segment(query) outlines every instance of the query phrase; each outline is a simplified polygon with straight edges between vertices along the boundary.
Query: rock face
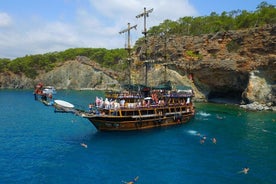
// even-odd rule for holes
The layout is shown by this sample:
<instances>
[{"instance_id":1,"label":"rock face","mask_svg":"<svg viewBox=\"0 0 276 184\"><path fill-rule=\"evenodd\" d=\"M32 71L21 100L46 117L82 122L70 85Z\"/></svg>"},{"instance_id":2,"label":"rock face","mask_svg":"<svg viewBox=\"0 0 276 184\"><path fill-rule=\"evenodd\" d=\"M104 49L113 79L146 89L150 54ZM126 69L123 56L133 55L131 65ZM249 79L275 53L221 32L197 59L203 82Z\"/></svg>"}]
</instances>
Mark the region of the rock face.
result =
<instances>
[{"instance_id":1,"label":"rock face","mask_svg":"<svg viewBox=\"0 0 276 184\"><path fill-rule=\"evenodd\" d=\"M258 28L235 31L219 32L214 34L191 37L185 36L176 36L170 37L165 41L157 37L149 38L148 42L150 54L149 59L165 62L164 51L166 51L167 60L165 61L175 65L179 73L192 76L195 88L209 100L216 98L223 98L233 100L242 103L250 103L257 102L261 104L276 105L276 99L275 101L276 91L276 25L266 25L268 26ZM139 59L144 59L144 54L145 48L142 46L137 48L136 52Z\"/></svg>"},{"instance_id":2,"label":"rock face","mask_svg":"<svg viewBox=\"0 0 276 184\"><path fill-rule=\"evenodd\" d=\"M220 32L213 34L197 36L170 36L165 40L156 36L148 38L148 59L154 61L149 67L148 80L148 85L156 85L164 80L168 80L172 81L173 85L188 85L192 87L198 100L211 100L217 98L229 99L238 103L247 104L257 103L270 109L276 106L276 25L266 25L268 26L258 28L234 31ZM59 89L75 89L88 88L105 89L111 85L113 89L118 88L122 80L128 81L127 71L124 73L118 73L101 67L94 62L80 56L73 61L68 61L48 73L41 73L34 81L22 75L16 75L10 72L0 73L0 88L32 88L38 82L43 82L46 84L55 86ZM134 63L132 64L131 77L132 83L137 83L144 84L145 72L144 62L145 58L145 45L142 44L137 46L134 52ZM167 63L167 65L160 65L160 63Z\"/></svg>"},{"instance_id":3,"label":"rock face","mask_svg":"<svg viewBox=\"0 0 276 184\"><path fill-rule=\"evenodd\" d=\"M268 101L274 101L272 94L273 93L272 88L272 86L267 82L266 78L262 77L262 74L259 72L261 71L251 71L250 74L249 81L246 89L243 93L243 98L245 99L250 103L257 101L257 102L264 103Z\"/></svg>"},{"instance_id":4,"label":"rock face","mask_svg":"<svg viewBox=\"0 0 276 184\"><path fill-rule=\"evenodd\" d=\"M276 106L275 85L274 85L267 80L268 77L264 77L264 71L258 71L255 70L250 72L249 81L247 87L243 93L242 95L243 99L245 99L248 104L246 105L241 105L241 107L246 109L253 110L276 110Z\"/></svg>"},{"instance_id":5,"label":"rock face","mask_svg":"<svg viewBox=\"0 0 276 184\"><path fill-rule=\"evenodd\" d=\"M22 74L20 75L15 74L11 72L2 72L4 73L0 73L0 88L5 89L24 89L32 88L35 86L33 85L32 84L32 79L27 78L26 76Z\"/></svg>"},{"instance_id":6,"label":"rock face","mask_svg":"<svg viewBox=\"0 0 276 184\"><path fill-rule=\"evenodd\" d=\"M87 58L82 58L81 60L79 59L68 61L51 71L47 73L42 73L35 78L37 79L30 79L23 75L16 75L12 73L0 73L0 88L19 89L33 89L36 84L40 82L44 83L46 85L52 85L59 89L74 89L78 90L85 89L107 89L111 87L115 88L119 88L119 84L116 79L118 74L113 71L106 69L102 68L96 63L86 59Z\"/></svg>"},{"instance_id":7,"label":"rock face","mask_svg":"<svg viewBox=\"0 0 276 184\"><path fill-rule=\"evenodd\" d=\"M81 62L79 60L69 61L62 65L47 73L41 75L36 78L35 81L37 84L40 80L46 84L51 84L55 86L59 89L78 89L76 90L85 89L104 89L108 88L108 84L112 84L114 87L119 85L118 81L114 78L115 76L113 71L107 72L108 70L101 69L97 64L91 61Z\"/></svg>"}]
</instances>

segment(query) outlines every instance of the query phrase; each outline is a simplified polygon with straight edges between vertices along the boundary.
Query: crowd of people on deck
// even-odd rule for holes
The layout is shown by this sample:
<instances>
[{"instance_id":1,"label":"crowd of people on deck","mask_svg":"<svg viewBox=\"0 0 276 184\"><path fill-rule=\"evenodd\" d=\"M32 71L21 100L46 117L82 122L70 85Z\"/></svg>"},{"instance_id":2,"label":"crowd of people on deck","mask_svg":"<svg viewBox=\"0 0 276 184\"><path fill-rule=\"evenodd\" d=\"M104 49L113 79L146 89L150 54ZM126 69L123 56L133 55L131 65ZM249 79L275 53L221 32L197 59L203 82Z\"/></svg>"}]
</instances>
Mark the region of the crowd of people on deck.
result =
<instances>
[{"instance_id":1,"label":"crowd of people on deck","mask_svg":"<svg viewBox=\"0 0 276 184\"><path fill-rule=\"evenodd\" d=\"M187 105L189 104L191 100L189 97L185 100L184 99L180 100L176 103L177 102L166 101L163 99L159 98L157 93L152 93L150 96L143 99L137 99L137 101L135 102L127 102L128 96L125 97L127 98L120 98L114 99L116 100L106 98L104 99L101 97L96 97L95 102L89 104L89 109L92 109L92 106L95 105L95 107L100 108L110 109L114 109L116 110L122 108L138 108L142 107L159 106L165 106L166 104L171 105L179 104L180 105Z\"/></svg>"}]
</instances>

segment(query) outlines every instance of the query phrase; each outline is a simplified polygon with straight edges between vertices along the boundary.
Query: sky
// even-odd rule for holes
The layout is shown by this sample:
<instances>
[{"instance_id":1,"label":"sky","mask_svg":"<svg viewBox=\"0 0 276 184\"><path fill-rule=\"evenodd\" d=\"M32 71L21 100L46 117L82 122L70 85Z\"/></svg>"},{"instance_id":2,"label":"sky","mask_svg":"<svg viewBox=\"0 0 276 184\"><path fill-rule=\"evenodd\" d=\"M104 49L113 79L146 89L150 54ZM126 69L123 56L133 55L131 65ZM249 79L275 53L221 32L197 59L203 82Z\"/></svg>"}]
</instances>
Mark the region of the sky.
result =
<instances>
[{"instance_id":1,"label":"sky","mask_svg":"<svg viewBox=\"0 0 276 184\"><path fill-rule=\"evenodd\" d=\"M172 20L177 20L182 17L189 16L203 16L210 15L211 11L219 14L224 11L229 12L233 10L240 10L255 11L257 7L263 0L192 0L0 0L0 58L7 58L12 59L28 55L43 54L50 52L61 51L71 48L103 48L112 49L125 47L127 37L126 34L119 34L119 32L127 28L128 23L132 26L137 25L137 29L131 29L131 44L134 45L138 38L142 37L142 31L144 28L144 18L136 18L136 15L143 13L145 6L147 10L154 9L147 18L147 29L158 25L167 19ZM268 4L276 5L276 0L265 0Z\"/></svg>"}]
</instances>

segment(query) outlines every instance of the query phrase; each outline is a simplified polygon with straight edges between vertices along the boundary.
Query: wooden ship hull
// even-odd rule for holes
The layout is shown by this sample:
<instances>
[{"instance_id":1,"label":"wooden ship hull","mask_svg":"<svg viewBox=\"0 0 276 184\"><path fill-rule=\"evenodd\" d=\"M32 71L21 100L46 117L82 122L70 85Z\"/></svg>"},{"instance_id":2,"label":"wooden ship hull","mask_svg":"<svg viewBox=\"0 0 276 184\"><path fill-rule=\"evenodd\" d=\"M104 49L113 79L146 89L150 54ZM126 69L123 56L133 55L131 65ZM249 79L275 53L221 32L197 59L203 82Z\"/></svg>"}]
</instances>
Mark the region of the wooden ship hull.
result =
<instances>
[{"instance_id":1,"label":"wooden ship hull","mask_svg":"<svg viewBox=\"0 0 276 184\"><path fill-rule=\"evenodd\" d=\"M107 115L100 116L102 115L91 115L93 116L88 115L84 116L86 118L95 126L97 130L104 131L121 131L142 130L154 128L170 126L184 124L188 122L194 115L194 111L186 112L188 111L173 112L169 112L170 109L165 109L169 111L163 115L155 114L142 115L126 116L120 116L116 117Z\"/></svg>"}]
</instances>

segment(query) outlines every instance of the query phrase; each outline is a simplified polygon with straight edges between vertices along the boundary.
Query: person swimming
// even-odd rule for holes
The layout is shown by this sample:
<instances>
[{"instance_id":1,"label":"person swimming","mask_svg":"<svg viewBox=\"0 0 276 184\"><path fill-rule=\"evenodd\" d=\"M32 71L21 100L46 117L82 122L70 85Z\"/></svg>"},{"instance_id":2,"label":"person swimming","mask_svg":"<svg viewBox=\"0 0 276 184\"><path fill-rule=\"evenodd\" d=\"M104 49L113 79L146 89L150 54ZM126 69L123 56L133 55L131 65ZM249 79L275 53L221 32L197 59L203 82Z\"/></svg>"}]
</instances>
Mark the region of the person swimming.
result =
<instances>
[{"instance_id":1,"label":"person swimming","mask_svg":"<svg viewBox=\"0 0 276 184\"><path fill-rule=\"evenodd\" d=\"M237 173L242 173L247 174L249 171L249 167L245 167L240 171Z\"/></svg>"},{"instance_id":2,"label":"person swimming","mask_svg":"<svg viewBox=\"0 0 276 184\"><path fill-rule=\"evenodd\" d=\"M139 178L139 176L136 176L133 180L128 182L124 181L121 181L125 184L134 184Z\"/></svg>"},{"instance_id":3,"label":"person swimming","mask_svg":"<svg viewBox=\"0 0 276 184\"><path fill-rule=\"evenodd\" d=\"M200 144L204 144L206 139L208 138L204 135L202 137L199 133L196 135L200 137Z\"/></svg>"},{"instance_id":4,"label":"person swimming","mask_svg":"<svg viewBox=\"0 0 276 184\"><path fill-rule=\"evenodd\" d=\"M217 142L216 138L212 138L212 143L214 144L218 143Z\"/></svg>"},{"instance_id":5,"label":"person swimming","mask_svg":"<svg viewBox=\"0 0 276 184\"><path fill-rule=\"evenodd\" d=\"M85 148L89 147L84 143L79 144Z\"/></svg>"}]
</instances>

